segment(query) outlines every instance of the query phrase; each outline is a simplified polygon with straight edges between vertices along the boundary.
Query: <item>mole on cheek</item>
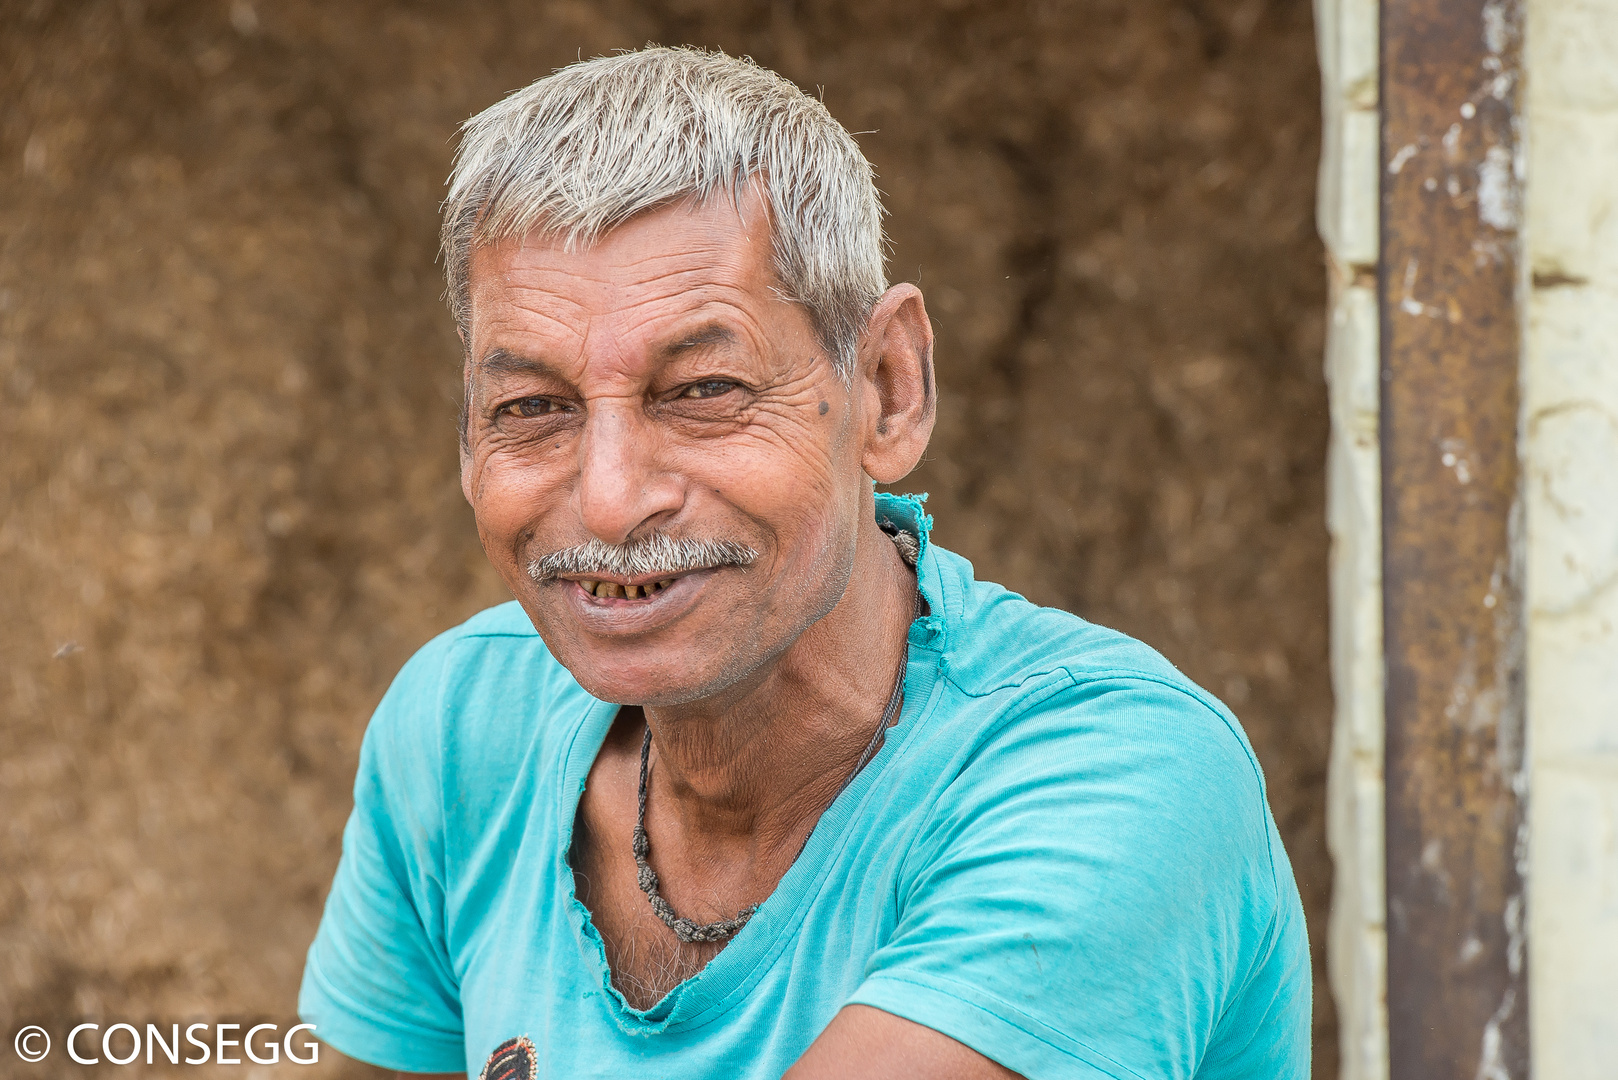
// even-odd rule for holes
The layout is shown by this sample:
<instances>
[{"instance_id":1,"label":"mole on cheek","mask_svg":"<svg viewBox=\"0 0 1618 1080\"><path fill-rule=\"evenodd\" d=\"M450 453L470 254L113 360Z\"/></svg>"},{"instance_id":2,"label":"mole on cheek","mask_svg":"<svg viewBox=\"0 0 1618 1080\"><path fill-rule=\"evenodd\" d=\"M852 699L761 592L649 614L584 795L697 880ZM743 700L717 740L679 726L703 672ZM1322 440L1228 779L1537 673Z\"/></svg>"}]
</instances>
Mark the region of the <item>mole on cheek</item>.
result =
<instances>
[{"instance_id":1,"label":"mole on cheek","mask_svg":"<svg viewBox=\"0 0 1618 1080\"><path fill-rule=\"evenodd\" d=\"M829 403L823 400L819 402L818 409L820 415L826 415L829 410Z\"/></svg>"}]
</instances>

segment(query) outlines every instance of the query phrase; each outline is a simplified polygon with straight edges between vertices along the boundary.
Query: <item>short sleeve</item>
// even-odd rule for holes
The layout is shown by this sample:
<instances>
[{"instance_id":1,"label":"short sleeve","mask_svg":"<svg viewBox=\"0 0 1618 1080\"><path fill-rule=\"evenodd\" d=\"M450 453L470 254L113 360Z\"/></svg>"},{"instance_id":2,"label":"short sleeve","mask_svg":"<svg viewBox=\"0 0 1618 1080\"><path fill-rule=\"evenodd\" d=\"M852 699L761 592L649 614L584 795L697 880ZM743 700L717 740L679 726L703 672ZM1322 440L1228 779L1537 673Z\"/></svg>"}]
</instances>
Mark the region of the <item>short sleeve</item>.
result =
<instances>
[{"instance_id":1,"label":"short sleeve","mask_svg":"<svg viewBox=\"0 0 1618 1080\"><path fill-rule=\"evenodd\" d=\"M448 645L441 638L419 652L400 673L375 712L363 742L354 793L354 808L344 831L342 854L315 941L308 952L298 1011L318 1037L349 1056L390 1069L418 1072L460 1072L466 1068L458 987L446 950L442 796L438 707Z\"/></svg>"},{"instance_id":2,"label":"short sleeve","mask_svg":"<svg viewBox=\"0 0 1618 1080\"><path fill-rule=\"evenodd\" d=\"M873 956L852 1002L876 1007L947 1034L1032 1080L1049 1077L1190 1078L1197 1074L1220 1022L1273 945L1278 892L1270 821L1256 764L1232 720L1184 690L1143 677L1060 687L985 737L935 805L901 873L894 934Z\"/></svg>"}]
</instances>

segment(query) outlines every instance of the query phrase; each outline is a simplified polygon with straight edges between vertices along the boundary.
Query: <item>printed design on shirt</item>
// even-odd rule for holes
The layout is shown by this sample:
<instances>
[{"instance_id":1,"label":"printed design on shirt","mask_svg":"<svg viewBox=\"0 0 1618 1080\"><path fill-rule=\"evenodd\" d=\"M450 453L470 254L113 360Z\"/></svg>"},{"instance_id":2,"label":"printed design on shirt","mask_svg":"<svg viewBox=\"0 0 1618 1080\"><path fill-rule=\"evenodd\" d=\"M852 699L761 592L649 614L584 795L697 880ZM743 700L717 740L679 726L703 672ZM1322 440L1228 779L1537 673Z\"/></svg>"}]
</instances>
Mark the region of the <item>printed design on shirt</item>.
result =
<instances>
[{"instance_id":1,"label":"printed design on shirt","mask_svg":"<svg viewBox=\"0 0 1618 1080\"><path fill-rule=\"evenodd\" d=\"M533 1044L527 1035L510 1038L496 1047L487 1060L478 1080L535 1080L537 1073L537 1055Z\"/></svg>"}]
</instances>

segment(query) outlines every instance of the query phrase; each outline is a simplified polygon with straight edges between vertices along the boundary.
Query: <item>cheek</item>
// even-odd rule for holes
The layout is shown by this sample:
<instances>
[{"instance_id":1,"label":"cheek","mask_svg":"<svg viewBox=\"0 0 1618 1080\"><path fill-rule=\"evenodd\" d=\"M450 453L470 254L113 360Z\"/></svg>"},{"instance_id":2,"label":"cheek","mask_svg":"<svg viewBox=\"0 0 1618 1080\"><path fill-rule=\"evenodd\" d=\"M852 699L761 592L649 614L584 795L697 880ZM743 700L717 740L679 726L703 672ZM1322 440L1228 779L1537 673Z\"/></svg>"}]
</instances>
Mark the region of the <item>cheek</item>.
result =
<instances>
[{"instance_id":1,"label":"cheek","mask_svg":"<svg viewBox=\"0 0 1618 1080\"><path fill-rule=\"evenodd\" d=\"M813 406L797 409L770 425L759 425L741 442L735 466L724 471L727 481L739 500L749 497L756 505L773 507L776 520L793 522L796 530L806 529L821 541L836 543L858 510L866 486L852 409L840 405L824 414Z\"/></svg>"},{"instance_id":2,"label":"cheek","mask_svg":"<svg viewBox=\"0 0 1618 1080\"><path fill-rule=\"evenodd\" d=\"M503 451L474 448L464 482L480 535L492 559L518 557L520 548L535 530L538 522L551 508L566 503L566 489L561 467L540 465Z\"/></svg>"},{"instance_id":3,"label":"cheek","mask_svg":"<svg viewBox=\"0 0 1618 1080\"><path fill-rule=\"evenodd\" d=\"M766 414L730 439L718 458L729 459L716 470L738 485L758 488L762 494L793 500L823 499L858 472L858 463L851 451L852 438L846 409L824 415L812 406L786 408Z\"/></svg>"},{"instance_id":4,"label":"cheek","mask_svg":"<svg viewBox=\"0 0 1618 1080\"><path fill-rule=\"evenodd\" d=\"M863 475L857 459L838 444L847 441L838 431L825 430L792 432L797 438L769 439L757 448L747 466L733 469L721 490L723 497L765 526L772 535L778 572L799 580L789 591L806 596L828 586L840 595L839 581L852 559L863 490Z\"/></svg>"}]
</instances>

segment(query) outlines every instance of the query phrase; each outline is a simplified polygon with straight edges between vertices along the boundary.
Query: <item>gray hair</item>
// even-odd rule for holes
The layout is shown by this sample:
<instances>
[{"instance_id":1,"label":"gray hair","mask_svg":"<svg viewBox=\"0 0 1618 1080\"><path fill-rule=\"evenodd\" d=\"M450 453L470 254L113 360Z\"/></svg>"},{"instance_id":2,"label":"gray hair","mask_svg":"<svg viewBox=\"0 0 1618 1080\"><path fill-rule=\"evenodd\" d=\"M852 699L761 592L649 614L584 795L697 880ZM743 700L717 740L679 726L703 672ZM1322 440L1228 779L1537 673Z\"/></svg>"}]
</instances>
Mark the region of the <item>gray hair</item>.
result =
<instances>
[{"instance_id":1,"label":"gray hair","mask_svg":"<svg viewBox=\"0 0 1618 1080\"><path fill-rule=\"evenodd\" d=\"M858 340L871 309L886 287L881 206L870 165L854 140L820 102L780 76L746 59L689 48L652 47L571 64L511 95L467 121L455 159L441 234L450 306L465 339L470 340L469 264L473 247L542 229L575 251L638 214L687 197L700 201L727 189L734 200L749 181L757 182L771 213L774 268L783 293L803 305L838 372L846 379L853 371Z\"/></svg>"}]
</instances>

